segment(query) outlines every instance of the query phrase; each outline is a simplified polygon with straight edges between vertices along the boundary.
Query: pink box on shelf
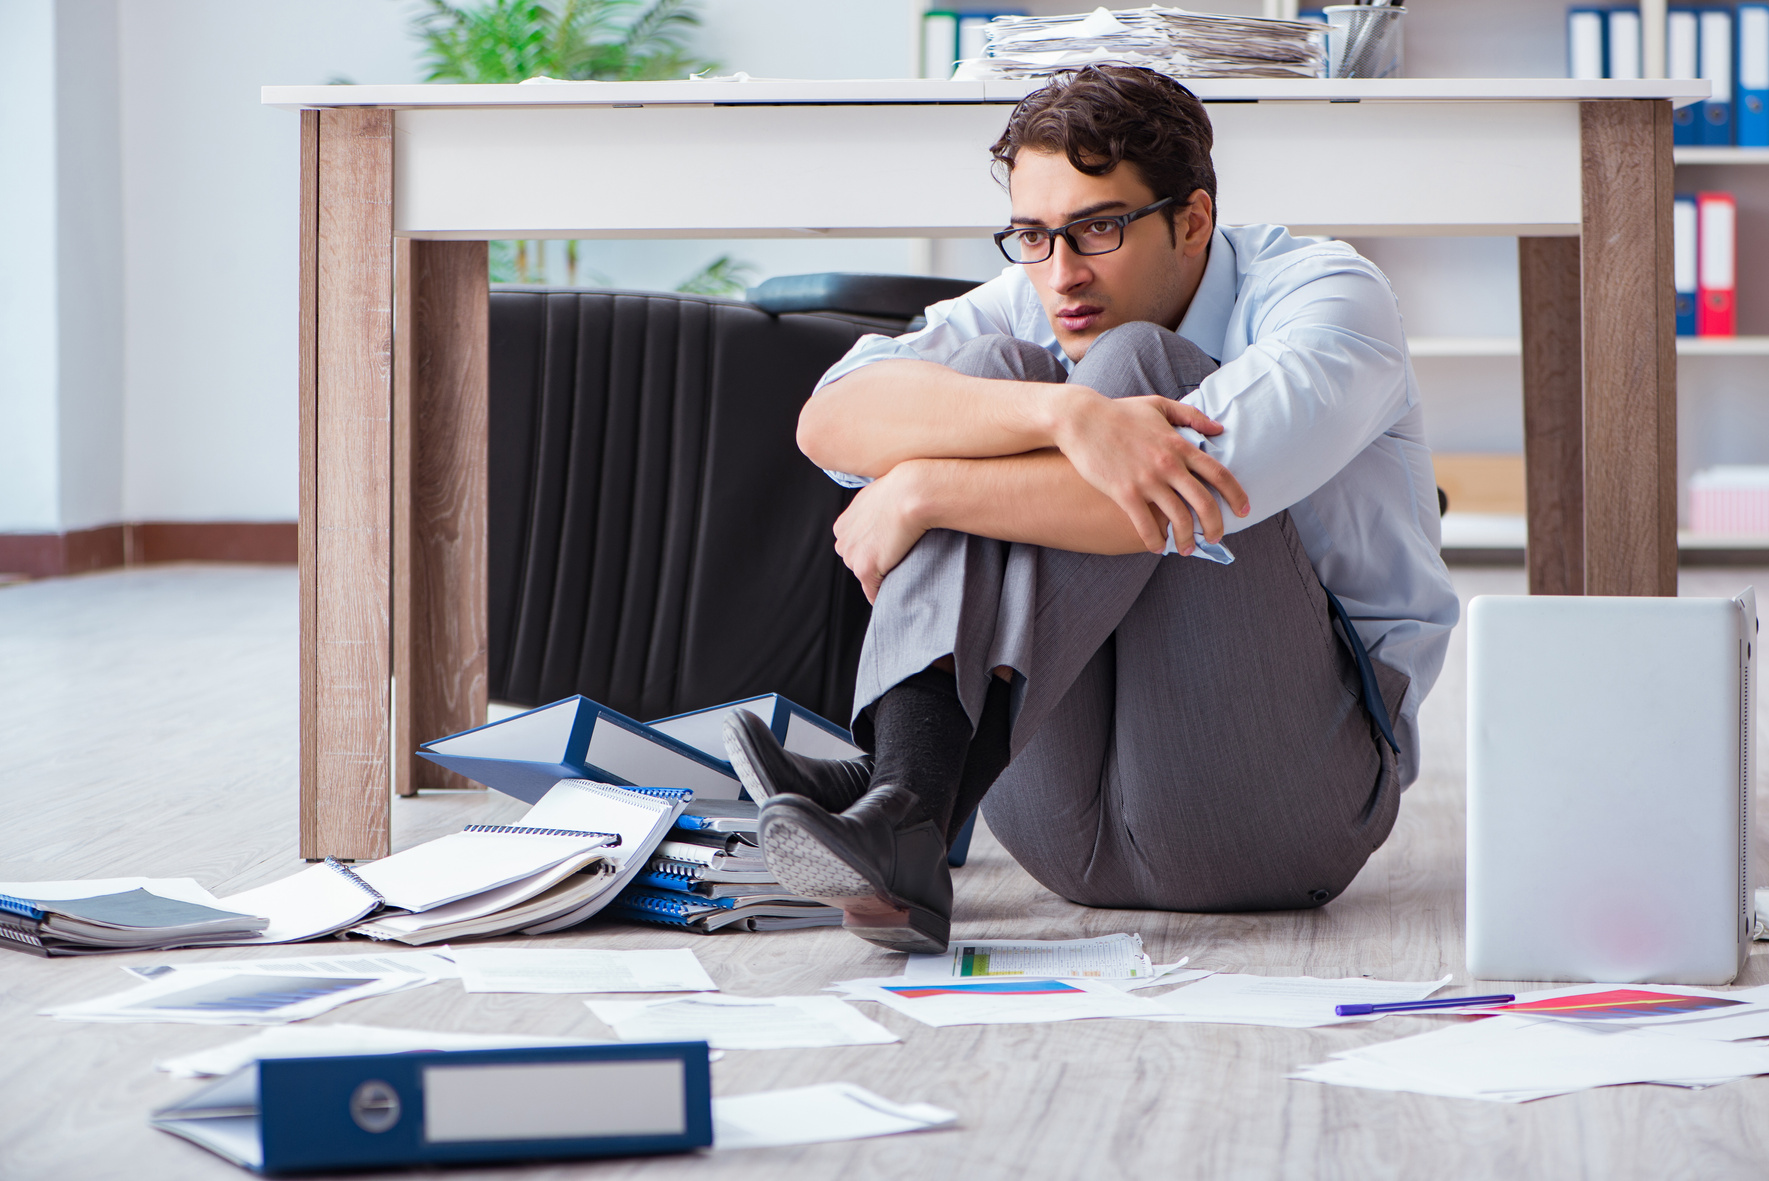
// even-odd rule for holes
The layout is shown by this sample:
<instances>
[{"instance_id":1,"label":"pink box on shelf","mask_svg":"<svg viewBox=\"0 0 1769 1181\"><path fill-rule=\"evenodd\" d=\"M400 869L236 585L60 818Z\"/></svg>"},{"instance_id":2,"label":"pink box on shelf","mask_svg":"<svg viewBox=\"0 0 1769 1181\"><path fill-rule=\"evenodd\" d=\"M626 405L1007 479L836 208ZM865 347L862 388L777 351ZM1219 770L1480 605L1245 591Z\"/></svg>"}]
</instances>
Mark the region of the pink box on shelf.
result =
<instances>
[{"instance_id":1,"label":"pink box on shelf","mask_svg":"<svg viewBox=\"0 0 1769 1181\"><path fill-rule=\"evenodd\" d=\"M1741 465L1722 465L1696 472L1690 480L1690 524L1692 533L1709 535L1769 537L1769 466Z\"/></svg>"}]
</instances>

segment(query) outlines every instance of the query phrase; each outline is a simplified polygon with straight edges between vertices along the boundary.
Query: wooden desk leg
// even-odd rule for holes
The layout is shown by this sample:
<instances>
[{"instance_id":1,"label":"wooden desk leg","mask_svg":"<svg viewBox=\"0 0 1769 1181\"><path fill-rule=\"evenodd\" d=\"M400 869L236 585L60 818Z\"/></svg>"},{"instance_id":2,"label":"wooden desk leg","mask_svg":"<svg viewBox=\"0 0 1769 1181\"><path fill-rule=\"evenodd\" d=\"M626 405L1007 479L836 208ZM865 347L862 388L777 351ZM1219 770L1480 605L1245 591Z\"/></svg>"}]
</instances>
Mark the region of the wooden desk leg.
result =
<instances>
[{"instance_id":1,"label":"wooden desk leg","mask_svg":"<svg viewBox=\"0 0 1769 1181\"><path fill-rule=\"evenodd\" d=\"M1529 594L1575 595L1584 593L1584 482L1579 239L1571 237L1518 238L1528 535L1527 558Z\"/></svg>"},{"instance_id":2,"label":"wooden desk leg","mask_svg":"<svg viewBox=\"0 0 1769 1181\"><path fill-rule=\"evenodd\" d=\"M392 228L392 111L366 109L325 110L303 121L301 455L302 776L300 798L301 854L307 858L372 859L389 852L389 613L393 251Z\"/></svg>"},{"instance_id":3,"label":"wooden desk leg","mask_svg":"<svg viewBox=\"0 0 1769 1181\"><path fill-rule=\"evenodd\" d=\"M1676 482L1676 367L1671 252L1672 168L1670 103L1638 100L1581 103L1583 222L1581 242L1584 384L1585 524L1585 591L1597 595L1676 595L1677 589Z\"/></svg>"},{"instance_id":4,"label":"wooden desk leg","mask_svg":"<svg viewBox=\"0 0 1769 1181\"><path fill-rule=\"evenodd\" d=\"M394 775L397 792L408 796L423 788L474 788L477 784L414 755L417 744L484 723L487 700L487 568L488 250L485 241L397 241L396 342L394 396L394 581L393 585Z\"/></svg>"}]
</instances>

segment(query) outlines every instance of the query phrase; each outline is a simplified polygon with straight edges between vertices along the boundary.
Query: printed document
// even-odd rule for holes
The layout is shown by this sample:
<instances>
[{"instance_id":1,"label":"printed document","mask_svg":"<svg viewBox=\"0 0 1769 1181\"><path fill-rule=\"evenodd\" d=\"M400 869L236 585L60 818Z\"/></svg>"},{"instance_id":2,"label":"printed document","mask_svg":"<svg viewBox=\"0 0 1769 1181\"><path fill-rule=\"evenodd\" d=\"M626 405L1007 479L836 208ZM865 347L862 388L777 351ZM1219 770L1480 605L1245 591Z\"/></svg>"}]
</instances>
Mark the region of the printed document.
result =
<instances>
[{"instance_id":1,"label":"printed document","mask_svg":"<svg viewBox=\"0 0 1769 1181\"><path fill-rule=\"evenodd\" d=\"M454 975L453 964L429 952L387 956L345 956L145 966L126 969L147 982L122 993L41 1011L61 1019L106 1022L164 1022L202 1024L274 1025L307 1019L351 1001L421 986Z\"/></svg>"},{"instance_id":2,"label":"printed document","mask_svg":"<svg viewBox=\"0 0 1769 1181\"><path fill-rule=\"evenodd\" d=\"M587 993L610 992L717 992L717 987L691 949L649 950L450 948L448 952L459 968L464 990L470 993Z\"/></svg>"},{"instance_id":3,"label":"printed document","mask_svg":"<svg viewBox=\"0 0 1769 1181\"><path fill-rule=\"evenodd\" d=\"M719 1150L805 1144L865 1138L950 1126L958 1118L953 1112L924 1103L898 1104L884 1099L855 1084L838 1082L748 1095L713 1098L714 1147Z\"/></svg>"},{"instance_id":4,"label":"printed document","mask_svg":"<svg viewBox=\"0 0 1769 1181\"><path fill-rule=\"evenodd\" d=\"M1467 1014L1494 1014L1629 1027L1652 1027L1688 1023L1769 1012L1769 989L1744 989L1727 992L1686 986L1586 984L1518 994L1513 1002L1458 1011Z\"/></svg>"},{"instance_id":5,"label":"printed document","mask_svg":"<svg viewBox=\"0 0 1769 1181\"><path fill-rule=\"evenodd\" d=\"M849 1000L874 1001L931 1026L1034 1023L1109 1017L1160 1019L1164 1010L1146 998L1130 995L1108 981L1033 977L974 981L934 979L911 981L900 978L875 978L841 982L831 987L844 992Z\"/></svg>"},{"instance_id":6,"label":"printed document","mask_svg":"<svg viewBox=\"0 0 1769 1181\"><path fill-rule=\"evenodd\" d=\"M743 998L713 993L691 997L638 1001L585 1001L586 1006L624 1041L661 1041L706 1040L715 1050L798 1048L895 1043L901 1039L834 996Z\"/></svg>"},{"instance_id":7,"label":"printed document","mask_svg":"<svg viewBox=\"0 0 1769 1181\"><path fill-rule=\"evenodd\" d=\"M1152 1000L1163 1014L1156 1019L1173 1022L1223 1023L1302 1028L1375 1020L1380 1016L1340 1017L1334 1013L1336 1005L1359 1003L1378 1004L1422 1000L1448 984L1450 975L1433 982L1382 981L1363 978L1324 979L1309 977L1278 977L1217 973Z\"/></svg>"},{"instance_id":8,"label":"printed document","mask_svg":"<svg viewBox=\"0 0 1769 1181\"><path fill-rule=\"evenodd\" d=\"M1054 978L1150 979L1159 973L1144 951L1140 934L1117 934L1094 938L1070 940L984 940L952 941L946 953L938 955L910 955L904 975L909 979L937 979L1040 976Z\"/></svg>"},{"instance_id":9,"label":"printed document","mask_svg":"<svg viewBox=\"0 0 1769 1181\"><path fill-rule=\"evenodd\" d=\"M1518 1102L1602 1086L1647 1082L1700 1087L1769 1072L1769 1047L1663 1036L1654 1030L1508 1017L1497 1017L1458 1024L1447 1029L1334 1054L1329 1062L1302 1067L1289 1076L1301 1080L1385 1090L1404 1091L1504 1102Z\"/></svg>"}]
</instances>

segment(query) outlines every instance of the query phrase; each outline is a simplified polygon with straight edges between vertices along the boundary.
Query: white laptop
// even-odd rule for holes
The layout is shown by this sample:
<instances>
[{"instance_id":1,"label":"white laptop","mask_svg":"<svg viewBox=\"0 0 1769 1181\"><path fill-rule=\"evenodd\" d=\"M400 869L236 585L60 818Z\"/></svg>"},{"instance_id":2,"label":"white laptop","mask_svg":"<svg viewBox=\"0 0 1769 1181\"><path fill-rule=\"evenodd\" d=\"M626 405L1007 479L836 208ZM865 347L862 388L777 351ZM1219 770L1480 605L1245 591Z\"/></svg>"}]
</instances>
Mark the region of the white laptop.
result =
<instances>
[{"instance_id":1,"label":"white laptop","mask_svg":"<svg viewBox=\"0 0 1769 1181\"><path fill-rule=\"evenodd\" d=\"M1468 626L1467 966L1473 977L1494 980L1719 984L1731 981L1746 963L1751 932L1748 789L1754 733L1751 699L1757 626L1754 590L1733 598L1482 596L1471 601Z\"/></svg>"}]
</instances>

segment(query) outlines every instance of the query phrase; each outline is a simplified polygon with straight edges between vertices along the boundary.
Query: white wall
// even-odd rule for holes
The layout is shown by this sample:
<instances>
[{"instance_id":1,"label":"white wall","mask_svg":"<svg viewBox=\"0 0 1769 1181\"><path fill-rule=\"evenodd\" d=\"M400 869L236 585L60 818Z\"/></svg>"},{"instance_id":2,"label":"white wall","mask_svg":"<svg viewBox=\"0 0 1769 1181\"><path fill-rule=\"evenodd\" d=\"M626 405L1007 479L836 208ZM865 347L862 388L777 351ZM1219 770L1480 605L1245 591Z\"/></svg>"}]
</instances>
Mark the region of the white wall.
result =
<instances>
[{"instance_id":1,"label":"white wall","mask_svg":"<svg viewBox=\"0 0 1769 1181\"><path fill-rule=\"evenodd\" d=\"M410 82L420 79L416 41L408 34L412 5L397 0L123 0L121 28L127 395L123 448L124 514L131 520L286 520L295 518L297 499L296 403L298 115L260 106L260 87L266 84Z\"/></svg>"},{"instance_id":2,"label":"white wall","mask_svg":"<svg viewBox=\"0 0 1769 1181\"><path fill-rule=\"evenodd\" d=\"M58 400L56 197L54 10L52 0L0 0L0 155L6 174L0 186L0 260L0 532L55 531L60 522Z\"/></svg>"}]
</instances>

